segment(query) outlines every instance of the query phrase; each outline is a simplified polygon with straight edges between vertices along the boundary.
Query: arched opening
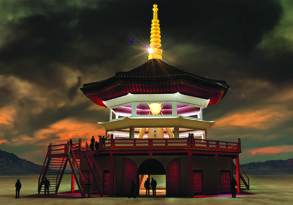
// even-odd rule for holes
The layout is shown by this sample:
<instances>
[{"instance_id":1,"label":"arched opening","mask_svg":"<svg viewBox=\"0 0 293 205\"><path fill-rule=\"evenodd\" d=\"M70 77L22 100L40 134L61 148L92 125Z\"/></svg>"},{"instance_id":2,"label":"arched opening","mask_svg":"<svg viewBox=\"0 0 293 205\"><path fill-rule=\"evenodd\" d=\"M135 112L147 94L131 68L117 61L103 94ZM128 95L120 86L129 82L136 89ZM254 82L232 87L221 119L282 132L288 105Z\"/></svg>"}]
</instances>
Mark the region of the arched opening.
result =
<instances>
[{"instance_id":1,"label":"arched opening","mask_svg":"<svg viewBox=\"0 0 293 205\"><path fill-rule=\"evenodd\" d=\"M149 159L142 162L138 169L139 185L139 195L144 196L165 196L166 194L166 172L164 166L158 160L154 159ZM152 191L152 179L157 184L156 189ZM148 183L149 185L150 191L148 192L146 188Z\"/></svg>"}]
</instances>

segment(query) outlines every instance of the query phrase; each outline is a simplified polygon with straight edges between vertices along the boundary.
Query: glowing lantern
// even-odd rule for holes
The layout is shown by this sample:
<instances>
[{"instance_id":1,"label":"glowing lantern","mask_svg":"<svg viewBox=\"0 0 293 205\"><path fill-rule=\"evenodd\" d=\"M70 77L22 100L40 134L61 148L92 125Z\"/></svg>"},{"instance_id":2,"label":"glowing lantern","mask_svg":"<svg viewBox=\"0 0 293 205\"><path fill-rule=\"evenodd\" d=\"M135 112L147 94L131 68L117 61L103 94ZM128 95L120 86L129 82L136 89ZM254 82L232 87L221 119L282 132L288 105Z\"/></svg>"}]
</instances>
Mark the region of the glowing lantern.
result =
<instances>
[{"instance_id":1,"label":"glowing lantern","mask_svg":"<svg viewBox=\"0 0 293 205\"><path fill-rule=\"evenodd\" d=\"M152 114L153 115L157 115L161 113L162 105L159 103L152 103L150 104L149 105L150 110Z\"/></svg>"}]
</instances>

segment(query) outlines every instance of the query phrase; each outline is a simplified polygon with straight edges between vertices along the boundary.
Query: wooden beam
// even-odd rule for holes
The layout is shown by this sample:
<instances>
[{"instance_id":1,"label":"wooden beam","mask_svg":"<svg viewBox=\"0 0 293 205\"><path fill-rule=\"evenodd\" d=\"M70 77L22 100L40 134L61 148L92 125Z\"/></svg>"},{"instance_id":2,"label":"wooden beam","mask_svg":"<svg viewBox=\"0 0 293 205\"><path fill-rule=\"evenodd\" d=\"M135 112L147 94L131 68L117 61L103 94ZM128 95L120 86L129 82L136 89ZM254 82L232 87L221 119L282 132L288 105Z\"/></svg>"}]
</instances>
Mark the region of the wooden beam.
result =
<instances>
[{"instance_id":1,"label":"wooden beam","mask_svg":"<svg viewBox=\"0 0 293 205\"><path fill-rule=\"evenodd\" d=\"M235 159L236 171L235 169L236 173L236 180L237 192L239 195L241 190L240 187L240 167L239 158L239 154Z\"/></svg>"}]
</instances>

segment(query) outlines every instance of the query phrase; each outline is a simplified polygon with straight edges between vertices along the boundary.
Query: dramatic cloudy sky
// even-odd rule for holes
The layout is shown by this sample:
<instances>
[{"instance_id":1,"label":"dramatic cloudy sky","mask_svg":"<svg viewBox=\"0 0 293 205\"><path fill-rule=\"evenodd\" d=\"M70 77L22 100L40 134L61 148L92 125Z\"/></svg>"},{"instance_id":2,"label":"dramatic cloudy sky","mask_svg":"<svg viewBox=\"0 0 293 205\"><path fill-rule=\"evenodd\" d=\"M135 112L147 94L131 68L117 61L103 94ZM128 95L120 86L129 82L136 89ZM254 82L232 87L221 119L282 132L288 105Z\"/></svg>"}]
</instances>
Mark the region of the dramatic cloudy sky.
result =
<instances>
[{"instance_id":1,"label":"dramatic cloudy sky","mask_svg":"<svg viewBox=\"0 0 293 205\"><path fill-rule=\"evenodd\" d=\"M97 129L96 122L108 119L107 111L92 104L79 90L83 83L100 80L109 77L118 71L130 69L146 61L145 47L148 43L152 1L146 0L0 0L0 148L36 162L41 162L45 149L49 142L100 134L101 130ZM243 146L242 162L275 159L285 159L293 156L293 4L293 0L184 0L180 1L158 0L165 61L187 71L212 78L226 80L231 87L230 91L219 105L206 109L204 115L205 119L218 121L216 125L209 132L210 139L229 139L241 137Z\"/></svg>"}]
</instances>

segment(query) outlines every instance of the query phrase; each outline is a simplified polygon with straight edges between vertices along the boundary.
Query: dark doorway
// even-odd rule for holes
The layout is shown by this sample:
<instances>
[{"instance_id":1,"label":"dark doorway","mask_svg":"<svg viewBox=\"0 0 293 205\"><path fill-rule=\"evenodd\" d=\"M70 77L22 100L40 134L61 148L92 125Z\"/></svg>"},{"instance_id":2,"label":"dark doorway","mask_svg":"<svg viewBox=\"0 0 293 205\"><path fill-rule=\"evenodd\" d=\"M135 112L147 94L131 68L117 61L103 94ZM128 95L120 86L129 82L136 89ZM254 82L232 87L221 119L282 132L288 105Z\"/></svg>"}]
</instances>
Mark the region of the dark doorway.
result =
<instances>
[{"instance_id":1,"label":"dark doorway","mask_svg":"<svg viewBox=\"0 0 293 205\"><path fill-rule=\"evenodd\" d=\"M147 179L147 178L152 179L153 178L157 183L156 196L165 196L166 194L166 172L163 166L158 160L153 159L149 159L147 160L146 160L140 165L138 169L139 185L139 194L142 196L146 196L146 190L144 186L144 184ZM150 195L152 196L153 195L152 191L150 191Z\"/></svg>"}]
</instances>

